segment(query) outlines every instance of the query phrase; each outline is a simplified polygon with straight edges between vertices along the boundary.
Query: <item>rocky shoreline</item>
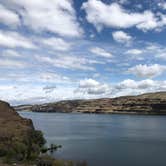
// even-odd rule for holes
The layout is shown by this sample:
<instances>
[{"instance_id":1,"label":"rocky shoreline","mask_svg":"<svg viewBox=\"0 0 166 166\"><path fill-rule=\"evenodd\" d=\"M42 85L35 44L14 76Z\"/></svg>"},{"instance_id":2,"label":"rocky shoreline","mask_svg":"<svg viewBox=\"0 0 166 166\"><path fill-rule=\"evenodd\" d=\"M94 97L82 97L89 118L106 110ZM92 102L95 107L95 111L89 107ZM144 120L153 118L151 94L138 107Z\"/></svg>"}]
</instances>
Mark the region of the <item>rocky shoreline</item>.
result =
<instances>
[{"instance_id":1,"label":"rocky shoreline","mask_svg":"<svg viewBox=\"0 0 166 166\"><path fill-rule=\"evenodd\" d=\"M157 92L155 93L149 93L141 95L135 96L126 96L114 98L93 99L89 100L69 100L43 104L37 105L27 105L17 106L14 108L18 111L22 111L43 112L60 112L69 113L73 112L86 113L98 113L119 114L149 114L154 115L152 114L159 115L166 115L166 92Z\"/></svg>"}]
</instances>

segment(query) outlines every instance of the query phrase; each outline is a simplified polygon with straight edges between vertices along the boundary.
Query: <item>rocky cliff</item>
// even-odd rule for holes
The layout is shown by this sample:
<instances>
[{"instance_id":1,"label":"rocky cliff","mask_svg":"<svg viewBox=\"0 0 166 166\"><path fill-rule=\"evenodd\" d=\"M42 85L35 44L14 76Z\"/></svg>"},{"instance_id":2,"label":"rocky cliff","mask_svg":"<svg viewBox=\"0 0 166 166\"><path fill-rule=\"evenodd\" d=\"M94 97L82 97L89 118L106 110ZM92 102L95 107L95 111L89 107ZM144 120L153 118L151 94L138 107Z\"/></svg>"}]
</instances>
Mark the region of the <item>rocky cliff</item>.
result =
<instances>
[{"instance_id":1,"label":"rocky cliff","mask_svg":"<svg viewBox=\"0 0 166 166\"><path fill-rule=\"evenodd\" d=\"M121 113L121 114L125 113L150 114L166 114L166 92L158 92L156 93L151 93L135 96L128 96L113 98L96 99L90 100L69 100L52 103L37 105L19 106L15 108L20 111L23 110L27 110L37 112L72 112L93 113Z\"/></svg>"},{"instance_id":2,"label":"rocky cliff","mask_svg":"<svg viewBox=\"0 0 166 166\"><path fill-rule=\"evenodd\" d=\"M32 121L29 119L22 118L9 104L3 101L0 101L0 161L8 162L15 161L15 162L20 161L32 159L39 155L40 149L44 143L44 139L41 132L34 129Z\"/></svg>"}]
</instances>

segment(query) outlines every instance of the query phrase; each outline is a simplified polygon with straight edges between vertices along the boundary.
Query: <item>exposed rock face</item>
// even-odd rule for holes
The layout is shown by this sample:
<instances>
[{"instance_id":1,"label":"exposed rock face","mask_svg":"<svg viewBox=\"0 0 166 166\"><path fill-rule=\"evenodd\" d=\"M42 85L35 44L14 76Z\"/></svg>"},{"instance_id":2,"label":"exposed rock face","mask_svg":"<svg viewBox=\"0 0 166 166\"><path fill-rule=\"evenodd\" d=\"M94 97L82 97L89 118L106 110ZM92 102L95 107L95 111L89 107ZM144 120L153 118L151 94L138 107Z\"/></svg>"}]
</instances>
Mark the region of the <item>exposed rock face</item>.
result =
<instances>
[{"instance_id":1,"label":"exposed rock face","mask_svg":"<svg viewBox=\"0 0 166 166\"><path fill-rule=\"evenodd\" d=\"M41 141L42 140L43 141L44 140L40 132L41 131L36 131L33 126L32 121L29 119L22 118L8 103L1 101L0 102L0 157L8 159L6 160L11 160L18 161L25 160L38 155L40 151Z\"/></svg>"},{"instance_id":2,"label":"exposed rock face","mask_svg":"<svg viewBox=\"0 0 166 166\"><path fill-rule=\"evenodd\" d=\"M149 114L166 114L166 92L159 92L157 93L153 93L145 94L137 96L127 96L115 98L96 99L92 100L72 100L62 101L54 103L43 104L39 105L34 105L27 107L27 109L36 112L73 112L94 113L128 113ZM21 110L20 107L17 107L18 110Z\"/></svg>"}]
</instances>

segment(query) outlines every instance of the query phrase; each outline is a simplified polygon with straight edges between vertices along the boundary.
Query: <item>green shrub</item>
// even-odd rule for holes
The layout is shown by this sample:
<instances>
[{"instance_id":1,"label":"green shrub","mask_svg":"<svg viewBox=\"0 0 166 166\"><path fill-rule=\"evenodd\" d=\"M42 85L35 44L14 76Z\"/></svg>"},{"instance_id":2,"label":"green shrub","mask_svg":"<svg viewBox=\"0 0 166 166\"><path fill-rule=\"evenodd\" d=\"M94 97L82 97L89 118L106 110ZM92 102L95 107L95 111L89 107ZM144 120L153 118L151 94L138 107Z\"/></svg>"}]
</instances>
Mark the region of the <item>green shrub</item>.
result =
<instances>
[{"instance_id":1,"label":"green shrub","mask_svg":"<svg viewBox=\"0 0 166 166\"><path fill-rule=\"evenodd\" d=\"M39 145L39 147L45 146L43 145L47 142L46 141L44 138L43 134L40 130L36 130L35 132L34 130L33 137L33 141L34 143Z\"/></svg>"},{"instance_id":2,"label":"green shrub","mask_svg":"<svg viewBox=\"0 0 166 166\"><path fill-rule=\"evenodd\" d=\"M2 157L6 155L7 153L7 152L4 148L0 147L0 157Z\"/></svg>"}]
</instances>

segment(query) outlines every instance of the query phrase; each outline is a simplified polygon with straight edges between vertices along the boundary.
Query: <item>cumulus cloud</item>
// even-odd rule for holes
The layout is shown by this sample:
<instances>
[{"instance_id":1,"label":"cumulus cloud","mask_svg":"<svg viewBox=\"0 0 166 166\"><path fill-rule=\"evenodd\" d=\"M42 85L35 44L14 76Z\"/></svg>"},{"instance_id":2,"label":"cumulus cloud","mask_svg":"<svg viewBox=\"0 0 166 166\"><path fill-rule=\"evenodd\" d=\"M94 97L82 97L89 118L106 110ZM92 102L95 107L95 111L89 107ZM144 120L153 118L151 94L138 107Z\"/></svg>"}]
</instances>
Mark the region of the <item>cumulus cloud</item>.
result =
<instances>
[{"instance_id":1,"label":"cumulus cloud","mask_svg":"<svg viewBox=\"0 0 166 166\"><path fill-rule=\"evenodd\" d=\"M10 87L10 85L17 86L17 89L13 88L8 89L4 86L0 86L1 92L0 97L7 99L15 99L27 101L50 101L51 94L53 101L60 100L68 98L72 99L81 98L92 98L109 97L154 91L162 90L166 89L166 85L165 81L158 81L165 78L165 66L162 65L166 59L166 51L165 46L156 43L152 45L148 45L150 38L145 41L137 41L133 35L135 31L130 31L126 28L140 29L144 31L163 27L166 23L166 14L163 10L156 8L154 13L149 10L143 11L146 7L139 9L135 7L130 10L125 8L127 0L117 0L116 3L105 3L101 0L86 0L83 4L83 10L85 10L85 15L88 21L93 24L100 31L103 27L112 28L107 31L109 36L101 36L90 27L84 27L86 30L86 38L80 38L78 39L70 37L80 37L83 31L77 20L77 16L83 18L79 18L79 22L84 23L84 15L80 16L80 12L76 13L74 6L78 7L74 0L7 0L1 1L0 10L0 22L1 26L0 35L0 83ZM125 77L131 74L128 78L134 78L132 74L140 77L146 77L141 81L132 80ZM118 45L113 43L108 43L111 32L115 41L122 44ZM142 60L143 57L145 61L141 61L142 65L138 65L136 59ZM161 75L156 81L150 79ZM133 45L126 47L124 45L132 42ZM128 74L124 76L124 70L128 70ZM126 79L119 82L115 82L122 78ZM74 94L76 87L79 92ZM90 35L94 40L88 40ZM92 78L82 80L78 81L83 78ZM151 66L146 64L152 63ZM18 87L22 84L21 88ZM123 4L123 7L119 4Z\"/></svg>"},{"instance_id":2,"label":"cumulus cloud","mask_svg":"<svg viewBox=\"0 0 166 166\"><path fill-rule=\"evenodd\" d=\"M98 81L91 79L84 79L83 81L82 79L79 83L79 89L78 87L77 91L89 94L90 95L101 95L109 92L110 90L109 86L106 84L99 83Z\"/></svg>"},{"instance_id":3,"label":"cumulus cloud","mask_svg":"<svg viewBox=\"0 0 166 166\"><path fill-rule=\"evenodd\" d=\"M113 91L114 96L118 96L131 95L136 95L144 93L160 91L165 91L166 89L166 81L157 81L149 79L141 80L142 81L137 81L129 79L127 79L123 81L114 86Z\"/></svg>"},{"instance_id":4,"label":"cumulus cloud","mask_svg":"<svg viewBox=\"0 0 166 166\"><path fill-rule=\"evenodd\" d=\"M140 80L142 81L137 81L130 79L126 79L118 83L114 84L109 84L101 83L93 79L83 79L85 80L80 80L78 88L77 87L76 92L82 93L82 95L84 94L88 95L85 97L90 98L90 96L93 96L94 98L107 97L116 97L126 95L135 95L143 93L159 91L163 91L166 90L166 81L158 81L150 79Z\"/></svg>"},{"instance_id":5,"label":"cumulus cloud","mask_svg":"<svg viewBox=\"0 0 166 166\"><path fill-rule=\"evenodd\" d=\"M166 69L166 67L162 65L157 64L149 65L144 64L146 65L144 65L140 64L138 65L137 65L128 69L128 72L133 74L139 77L144 77L151 78L161 75Z\"/></svg>"},{"instance_id":6,"label":"cumulus cloud","mask_svg":"<svg viewBox=\"0 0 166 166\"><path fill-rule=\"evenodd\" d=\"M91 88L90 87L87 91L88 94L97 95L101 95L107 93L108 93L109 88L108 85L104 84L97 87Z\"/></svg>"},{"instance_id":7,"label":"cumulus cloud","mask_svg":"<svg viewBox=\"0 0 166 166\"><path fill-rule=\"evenodd\" d=\"M130 80L132 79L127 79L121 82L117 85L115 87L120 90L125 89L129 89L127 88L132 89L145 89L150 87L154 87L156 85L154 81L149 79L144 80L140 81Z\"/></svg>"},{"instance_id":8,"label":"cumulus cloud","mask_svg":"<svg viewBox=\"0 0 166 166\"><path fill-rule=\"evenodd\" d=\"M84 79L86 80L81 80L79 84L79 87L82 88L93 88L94 86L98 86L99 84L100 83L95 80L91 79Z\"/></svg>"},{"instance_id":9,"label":"cumulus cloud","mask_svg":"<svg viewBox=\"0 0 166 166\"><path fill-rule=\"evenodd\" d=\"M82 35L83 31L80 26L77 20L76 14L74 9L72 0L50 0L52 1L44 0L17 0L13 0L11 1L7 0L8 4L13 5L13 9L14 7L22 18L22 23L32 29L38 32L41 31L48 31L64 36L77 37Z\"/></svg>"},{"instance_id":10,"label":"cumulus cloud","mask_svg":"<svg viewBox=\"0 0 166 166\"><path fill-rule=\"evenodd\" d=\"M164 19L165 15L162 19L162 16L159 17L155 15L152 11L148 10L145 11L141 13L137 12L132 12L124 9L122 6L115 2L110 4L103 3L102 1L96 0L87 0L89 1L83 3L82 8L85 10L86 14L86 19L91 23L99 30L100 30L104 27L122 28L126 28L135 27L144 31L151 30L162 26L165 25ZM107 19L110 18L112 19Z\"/></svg>"},{"instance_id":11,"label":"cumulus cloud","mask_svg":"<svg viewBox=\"0 0 166 166\"><path fill-rule=\"evenodd\" d=\"M33 44L31 40L23 36L16 32L12 31L6 31L0 30L0 46L12 48L21 47L19 48L33 49L37 47Z\"/></svg>"},{"instance_id":12,"label":"cumulus cloud","mask_svg":"<svg viewBox=\"0 0 166 166\"><path fill-rule=\"evenodd\" d=\"M150 91L158 91L166 89L166 81L157 81L149 79L138 81L133 80L129 79L125 80L121 82L117 85L114 87L120 90L127 89L143 90L144 90L146 91L141 91L145 93L145 92Z\"/></svg>"},{"instance_id":13,"label":"cumulus cloud","mask_svg":"<svg viewBox=\"0 0 166 166\"><path fill-rule=\"evenodd\" d=\"M102 57L108 58L112 58L113 57L112 53L109 52L101 48L97 47L94 47L89 50L92 52L92 53Z\"/></svg>"},{"instance_id":14,"label":"cumulus cloud","mask_svg":"<svg viewBox=\"0 0 166 166\"><path fill-rule=\"evenodd\" d=\"M2 23L6 25L15 27L19 25L20 23L19 16L14 12L8 9L2 5L0 3L0 23Z\"/></svg>"},{"instance_id":15,"label":"cumulus cloud","mask_svg":"<svg viewBox=\"0 0 166 166\"><path fill-rule=\"evenodd\" d=\"M55 86L55 84L48 84L44 86L42 85L23 84L18 86L12 85L4 85L0 84L0 91L1 91L0 95L1 99L11 102L14 104L40 103L49 102L54 102L58 100L71 99L88 99L106 97L115 97L127 95L135 95L143 93L161 91L166 91L166 81L160 81L149 79L142 80L140 81L136 81L131 79L127 79L117 83L111 84L106 83L102 83L92 79L83 79L85 80L80 80L78 87L70 87L66 84L60 88ZM28 90L31 89L31 91ZM25 92L26 89L26 94Z\"/></svg>"},{"instance_id":16,"label":"cumulus cloud","mask_svg":"<svg viewBox=\"0 0 166 166\"><path fill-rule=\"evenodd\" d=\"M132 37L126 33L122 31L116 31L112 33L113 38L116 42L123 43L127 43L131 41L132 39Z\"/></svg>"}]
</instances>

